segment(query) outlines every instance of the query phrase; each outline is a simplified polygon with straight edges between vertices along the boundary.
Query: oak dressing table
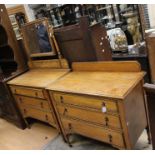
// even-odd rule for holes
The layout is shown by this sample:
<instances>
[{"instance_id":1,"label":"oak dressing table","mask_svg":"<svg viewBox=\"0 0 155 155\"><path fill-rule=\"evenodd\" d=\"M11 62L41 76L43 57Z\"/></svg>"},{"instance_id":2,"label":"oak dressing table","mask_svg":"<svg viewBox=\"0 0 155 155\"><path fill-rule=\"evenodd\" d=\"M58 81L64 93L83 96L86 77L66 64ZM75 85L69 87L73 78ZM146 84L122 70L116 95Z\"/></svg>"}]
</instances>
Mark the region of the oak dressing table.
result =
<instances>
[{"instance_id":1,"label":"oak dressing table","mask_svg":"<svg viewBox=\"0 0 155 155\"><path fill-rule=\"evenodd\" d=\"M24 43L26 48L27 54L29 61L28 66L29 64L29 71L15 78L7 83L9 86L18 106L23 117L27 124L27 118L34 118L47 123L59 129L55 115L54 111L51 104L46 90L45 89L48 85L54 82L69 72L68 62L64 59L57 58L58 56L54 43L54 41L50 34L48 23L47 19L40 19L26 24L22 27L22 31Z\"/></svg>"}]
</instances>

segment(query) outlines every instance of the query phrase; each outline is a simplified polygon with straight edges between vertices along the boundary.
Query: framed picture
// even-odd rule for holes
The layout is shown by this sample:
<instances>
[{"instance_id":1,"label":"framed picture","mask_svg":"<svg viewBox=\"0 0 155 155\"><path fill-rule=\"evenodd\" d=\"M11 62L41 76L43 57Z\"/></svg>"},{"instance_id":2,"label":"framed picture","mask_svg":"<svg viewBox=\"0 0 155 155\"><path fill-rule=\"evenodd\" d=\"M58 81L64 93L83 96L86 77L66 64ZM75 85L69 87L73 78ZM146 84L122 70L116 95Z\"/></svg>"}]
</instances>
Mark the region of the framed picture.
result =
<instances>
[{"instance_id":1,"label":"framed picture","mask_svg":"<svg viewBox=\"0 0 155 155\"><path fill-rule=\"evenodd\" d=\"M9 17L12 25L17 25L17 21L16 20L15 15L10 15Z\"/></svg>"}]
</instances>

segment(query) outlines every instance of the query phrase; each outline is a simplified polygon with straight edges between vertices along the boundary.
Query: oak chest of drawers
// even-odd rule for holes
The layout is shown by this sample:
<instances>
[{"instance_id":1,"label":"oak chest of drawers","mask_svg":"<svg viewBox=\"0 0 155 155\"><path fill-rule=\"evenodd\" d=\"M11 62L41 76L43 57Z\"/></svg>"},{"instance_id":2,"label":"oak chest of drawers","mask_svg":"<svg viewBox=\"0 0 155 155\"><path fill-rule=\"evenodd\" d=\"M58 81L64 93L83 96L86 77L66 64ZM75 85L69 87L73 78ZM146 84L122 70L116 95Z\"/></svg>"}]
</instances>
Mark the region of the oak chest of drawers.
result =
<instances>
[{"instance_id":1,"label":"oak chest of drawers","mask_svg":"<svg viewBox=\"0 0 155 155\"><path fill-rule=\"evenodd\" d=\"M52 105L51 105L48 93L45 89L47 85L54 82L69 72L69 70L67 69L62 69L49 68L43 67L45 68L37 68L31 69L27 72L20 76L8 82L8 84L19 108L22 115L26 122L26 118L30 117L31 118L37 119L41 121L45 122L53 126L54 127L59 128ZM53 60L51 60L51 62L48 60L47 65L49 62L53 64ZM34 62L39 64L39 61Z\"/></svg>"},{"instance_id":2,"label":"oak chest of drawers","mask_svg":"<svg viewBox=\"0 0 155 155\"><path fill-rule=\"evenodd\" d=\"M94 139L108 143L117 148L122 149L133 149L138 139L143 131L147 126L147 121L145 105L142 87L142 81L144 74L140 69L140 65L136 62L89 62L91 63L84 62L86 63L73 63L73 71L68 74L48 87L52 101L54 107L65 139L69 144L69 135L74 133L89 137Z\"/></svg>"}]
</instances>

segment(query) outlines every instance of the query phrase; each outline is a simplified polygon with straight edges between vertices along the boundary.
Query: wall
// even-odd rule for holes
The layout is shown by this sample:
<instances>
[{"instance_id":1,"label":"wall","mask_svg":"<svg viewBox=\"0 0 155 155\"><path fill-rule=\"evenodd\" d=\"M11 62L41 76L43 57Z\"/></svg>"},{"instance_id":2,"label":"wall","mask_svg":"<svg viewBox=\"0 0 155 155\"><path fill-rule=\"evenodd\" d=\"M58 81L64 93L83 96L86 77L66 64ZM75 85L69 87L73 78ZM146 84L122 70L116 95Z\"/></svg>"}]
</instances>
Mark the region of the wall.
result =
<instances>
[{"instance_id":1,"label":"wall","mask_svg":"<svg viewBox=\"0 0 155 155\"><path fill-rule=\"evenodd\" d=\"M155 13L154 12L155 8L155 4L148 4L148 12L150 21L150 25L151 27L155 27Z\"/></svg>"},{"instance_id":2,"label":"wall","mask_svg":"<svg viewBox=\"0 0 155 155\"><path fill-rule=\"evenodd\" d=\"M35 17L32 9L26 4L24 4L25 10L27 14L29 21L31 21L35 20ZM5 4L6 8L17 6L19 4Z\"/></svg>"}]
</instances>

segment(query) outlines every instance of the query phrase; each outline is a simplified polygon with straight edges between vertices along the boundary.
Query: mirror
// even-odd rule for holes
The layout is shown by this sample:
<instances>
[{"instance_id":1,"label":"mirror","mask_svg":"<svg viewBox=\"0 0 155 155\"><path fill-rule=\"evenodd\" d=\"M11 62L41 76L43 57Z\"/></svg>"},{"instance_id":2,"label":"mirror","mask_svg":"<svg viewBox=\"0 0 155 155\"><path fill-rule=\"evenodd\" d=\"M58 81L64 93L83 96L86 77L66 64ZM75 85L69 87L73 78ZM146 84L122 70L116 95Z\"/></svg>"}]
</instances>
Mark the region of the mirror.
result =
<instances>
[{"instance_id":1,"label":"mirror","mask_svg":"<svg viewBox=\"0 0 155 155\"><path fill-rule=\"evenodd\" d=\"M23 26L22 28L22 32L24 41L28 54L30 54L31 57L44 56L56 55L55 54L55 49L54 44L49 34L48 23L47 19L43 18L45 19L40 19L33 22L28 23Z\"/></svg>"}]
</instances>

